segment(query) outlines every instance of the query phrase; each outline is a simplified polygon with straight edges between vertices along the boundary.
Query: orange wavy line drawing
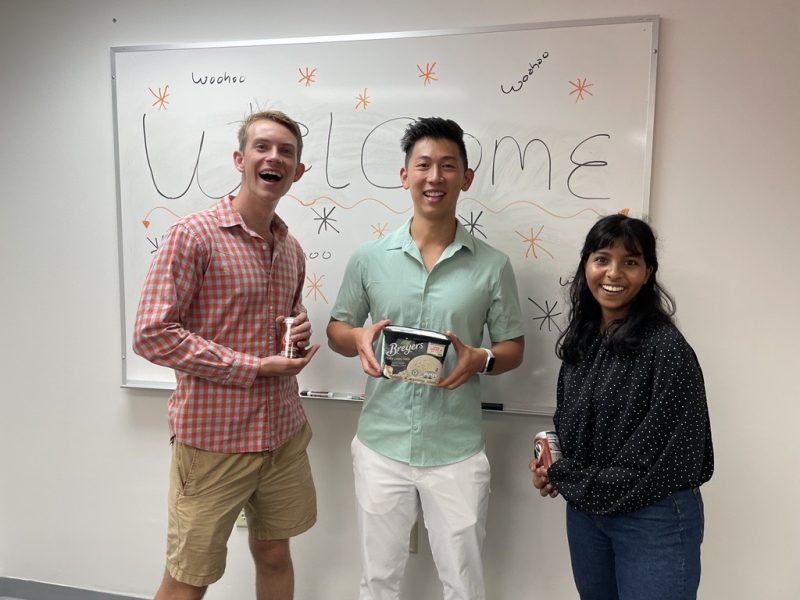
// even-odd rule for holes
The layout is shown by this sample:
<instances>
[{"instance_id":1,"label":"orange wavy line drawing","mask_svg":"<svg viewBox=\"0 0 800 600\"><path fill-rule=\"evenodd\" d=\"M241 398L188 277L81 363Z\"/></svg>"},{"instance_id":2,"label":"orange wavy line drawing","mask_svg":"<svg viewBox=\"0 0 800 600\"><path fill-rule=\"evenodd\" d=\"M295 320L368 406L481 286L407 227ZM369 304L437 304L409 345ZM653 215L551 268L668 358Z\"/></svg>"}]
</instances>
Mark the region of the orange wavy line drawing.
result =
<instances>
[{"instance_id":1,"label":"orange wavy line drawing","mask_svg":"<svg viewBox=\"0 0 800 600\"><path fill-rule=\"evenodd\" d=\"M588 207L580 210L572 214L559 214L552 211L535 202L527 200L521 200L513 201L500 208L495 209L485 204L476 198L470 197L459 199L459 205L469 201L473 202L488 211L494 214L499 214L512 206L519 204L528 204L553 217L560 219L570 219L575 218L582 214L587 212L592 213L599 217L606 215L593 208ZM286 194L286 198L291 198L304 207L310 207L322 202L329 202L334 205L346 210L352 209L365 202L373 202L383 206L392 213L400 215L408 212L413 208L410 205L404 209L399 210L390 206L381 200L370 197L366 197L358 201L351 204L346 204L338 201L328 196L321 196L307 201L303 200L298 197L291 194ZM619 210L626 215L629 209L624 208Z\"/></svg>"},{"instance_id":2,"label":"orange wavy line drawing","mask_svg":"<svg viewBox=\"0 0 800 600\"><path fill-rule=\"evenodd\" d=\"M591 212L598 216L605 216L594 208L584 208L573 214L565 215L558 214L532 201L526 200L520 200L511 202L504 206L496 210L488 206L476 198L469 198L459 199L459 204L465 201L472 201L479 205L488 211L494 214L499 214L512 206L518 204L528 204L555 218L564 219L569 219L574 218L586 212Z\"/></svg>"},{"instance_id":3,"label":"orange wavy line drawing","mask_svg":"<svg viewBox=\"0 0 800 600\"><path fill-rule=\"evenodd\" d=\"M162 206L156 206L151 209L146 213L145 218L141 221L145 228L148 228L150 224L149 218L152 213L158 210L163 210L171 214L177 218L182 217L170 209L166 207Z\"/></svg>"},{"instance_id":4,"label":"orange wavy line drawing","mask_svg":"<svg viewBox=\"0 0 800 600\"><path fill-rule=\"evenodd\" d=\"M294 199L296 201L301 205L305 207L313 206L320 202L329 202L339 207L347 210L352 209L365 202L373 202L382 205L388 210L396 214L403 214L408 212L413 207L409 206L402 210L395 209L379 199L368 197L349 205L339 202L328 196L321 196L309 201L305 201L297 197L290 194L286 194L285 197Z\"/></svg>"}]
</instances>

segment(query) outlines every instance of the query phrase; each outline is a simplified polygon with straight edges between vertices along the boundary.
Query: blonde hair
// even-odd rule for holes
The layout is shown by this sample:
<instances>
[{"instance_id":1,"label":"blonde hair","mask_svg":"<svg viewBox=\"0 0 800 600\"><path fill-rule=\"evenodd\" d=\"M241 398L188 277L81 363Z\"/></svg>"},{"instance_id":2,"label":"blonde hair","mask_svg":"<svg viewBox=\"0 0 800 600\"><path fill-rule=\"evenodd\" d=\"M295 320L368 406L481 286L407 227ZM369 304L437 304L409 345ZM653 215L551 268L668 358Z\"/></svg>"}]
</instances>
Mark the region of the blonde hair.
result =
<instances>
[{"instance_id":1,"label":"blonde hair","mask_svg":"<svg viewBox=\"0 0 800 600\"><path fill-rule=\"evenodd\" d=\"M292 132L297 142L297 161L300 163L303 145L302 136L298 123L281 111L275 110L267 110L250 114L243 122L238 132L239 151L244 152L247 140L249 128L253 123L262 120L266 120L275 122L284 126Z\"/></svg>"}]
</instances>

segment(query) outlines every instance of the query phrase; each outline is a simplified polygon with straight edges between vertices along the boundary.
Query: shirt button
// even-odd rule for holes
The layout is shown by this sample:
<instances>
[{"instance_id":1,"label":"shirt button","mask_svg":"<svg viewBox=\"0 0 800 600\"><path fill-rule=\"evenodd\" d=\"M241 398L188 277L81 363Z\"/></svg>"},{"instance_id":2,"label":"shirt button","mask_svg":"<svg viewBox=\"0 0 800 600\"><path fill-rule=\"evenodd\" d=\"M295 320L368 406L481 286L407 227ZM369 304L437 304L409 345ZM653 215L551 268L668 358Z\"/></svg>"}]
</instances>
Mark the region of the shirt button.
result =
<instances>
[{"instance_id":1,"label":"shirt button","mask_svg":"<svg viewBox=\"0 0 800 600\"><path fill-rule=\"evenodd\" d=\"M415 432L418 432L419 430L419 425L416 424L412 426L412 430Z\"/></svg>"}]
</instances>

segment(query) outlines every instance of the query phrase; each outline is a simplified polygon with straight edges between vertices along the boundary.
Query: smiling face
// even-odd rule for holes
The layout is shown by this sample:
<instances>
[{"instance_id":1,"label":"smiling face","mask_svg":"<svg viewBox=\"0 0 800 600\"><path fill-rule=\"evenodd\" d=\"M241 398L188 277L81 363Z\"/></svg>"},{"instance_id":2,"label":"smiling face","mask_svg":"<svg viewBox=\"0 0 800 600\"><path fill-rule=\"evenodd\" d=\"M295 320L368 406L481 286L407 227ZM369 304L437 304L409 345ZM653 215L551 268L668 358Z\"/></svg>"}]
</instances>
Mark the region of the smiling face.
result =
<instances>
[{"instance_id":1,"label":"smiling face","mask_svg":"<svg viewBox=\"0 0 800 600\"><path fill-rule=\"evenodd\" d=\"M432 138L424 137L416 142L409 156L405 167L401 169L400 176L403 187L410 191L414 205L414 216L430 220L451 220L455 218L456 205L460 191L466 191L471 185L474 174L472 170L467 168L462 159L457 144L450 140L442 138Z\"/></svg>"},{"instance_id":2,"label":"smiling face","mask_svg":"<svg viewBox=\"0 0 800 600\"><path fill-rule=\"evenodd\" d=\"M601 308L601 327L603 331L610 322L624 318L642 287L648 281L653 269L647 266L641 252L633 253L626 249L621 240L615 240L610 246L596 250L590 254L586 262L584 271L588 288Z\"/></svg>"},{"instance_id":3,"label":"smiling face","mask_svg":"<svg viewBox=\"0 0 800 600\"><path fill-rule=\"evenodd\" d=\"M249 126L243 152L238 150L234 152L234 162L236 167L242 174L242 188L240 193L275 204L302 175L305 169L304 165L297 160L297 141L293 133L282 124L269 120L257 120Z\"/></svg>"}]
</instances>

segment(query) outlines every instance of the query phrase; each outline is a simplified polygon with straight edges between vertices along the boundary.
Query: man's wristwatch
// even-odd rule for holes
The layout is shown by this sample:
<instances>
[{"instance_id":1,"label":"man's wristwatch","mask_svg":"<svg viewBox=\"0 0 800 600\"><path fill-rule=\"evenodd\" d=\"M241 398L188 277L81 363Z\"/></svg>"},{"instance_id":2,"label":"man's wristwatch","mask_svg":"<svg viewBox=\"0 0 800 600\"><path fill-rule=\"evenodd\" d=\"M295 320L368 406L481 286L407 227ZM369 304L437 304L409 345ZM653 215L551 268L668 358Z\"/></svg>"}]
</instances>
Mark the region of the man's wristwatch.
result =
<instances>
[{"instance_id":1,"label":"man's wristwatch","mask_svg":"<svg viewBox=\"0 0 800 600\"><path fill-rule=\"evenodd\" d=\"M481 348L486 352L487 356L486 362L484 368L480 373L489 373L493 371L495 361L495 357L492 351L488 348Z\"/></svg>"}]
</instances>

